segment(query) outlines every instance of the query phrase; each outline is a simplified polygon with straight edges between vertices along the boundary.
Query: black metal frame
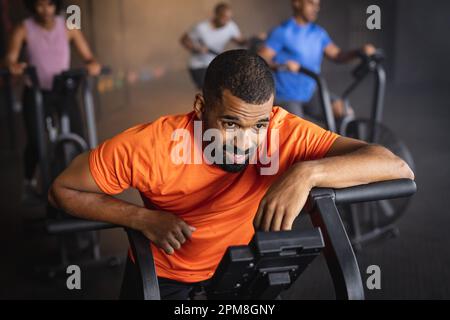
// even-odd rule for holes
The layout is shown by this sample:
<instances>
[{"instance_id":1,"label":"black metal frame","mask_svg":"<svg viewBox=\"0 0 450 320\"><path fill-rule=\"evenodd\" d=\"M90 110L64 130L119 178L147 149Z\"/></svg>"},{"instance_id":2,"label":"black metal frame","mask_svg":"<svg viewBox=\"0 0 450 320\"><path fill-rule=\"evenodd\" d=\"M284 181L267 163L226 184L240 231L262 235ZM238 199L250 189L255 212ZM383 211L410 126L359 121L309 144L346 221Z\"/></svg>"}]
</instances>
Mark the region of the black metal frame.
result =
<instances>
[{"instance_id":1,"label":"black metal frame","mask_svg":"<svg viewBox=\"0 0 450 320\"><path fill-rule=\"evenodd\" d=\"M310 213L312 224L322 230L325 243L325 247L323 251L334 284L337 300L364 300L364 292L359 267L351 244L335 203L335 197L333 189L316 189L311 192L308 212Z\"/></svg>"},{"instance_id":2,"label":"black metal frame","mask_svg":"<svg viewBox=\"0 0 450 320\"><path fill-rule=\"evenodd\" d=\"M331 103L330 93L329 92L327 83L324 78L320 75L306 68L302 67L299 72L308 76L312 78L316 83L318 87L319 92L319 96L321 104L325 118L325 124L327 129L334 132L337 132L337 128Z\"/></svg>"},{"instance_id":3,"label":"black metal frame","mask_svg":"<svg viewBox=\"0 0 450 320\"><path fill-rule=\"evenodd\" d=\"M357 260L336 206L360 202L374 201L411 196L416 192L417 188L415 181L407 179L382 182L342 189L312 189L305 209L310 215L314 226L320 228L325 245L323 252L333 281L337 299L361 300L365 298L363 284ZM151 242L140 233L132 230L126 230L135 261L139 268L144 296L148 300L160 300L158 283L155 266L151 249ZM117 227L104 223L76 220L80 231L90 231ZM66 221L49 225L48 229L49 233L56 234L70 231L72 224Z\"/></svg>"},{"instance_id":4,"label":"black metal frame","mask_svg":"<svg viewBox=\"0 0 450 320\"><path fill-rule=\"evenodd\" d=\"M29 78L32 84L32 88L31 89L35 98L36 118L36 127L37 131L36 134L37 138L39 166L41 171L42 187L44 192L49 189L51 182L51 178L50 160L48 156L49 154L49 147L47 141L45 123L45 111L43 103L43 96L41 91L36 69L33 67L27 67L25 73Z\"/></svg>"},{"instance_id":5,"label":"black metal frame","mask_svg":"<svg viewBox=\"0 0 450 320\"><path fill-rule=\"evenodd\" d=\"M367 56L360 54L362 61L361 63L353 72L355 79L343 93L341 96L343 100L347 100L353 91L361 84L365 77L371 73L373 73L375 78L375 93L372 99L371 117L370 120L374 124L383 122L384 102L386 87L386 73L381 63L384 58L383 53L379 52L373 56ZM326 80L320 75L302 66L299 72L308 76L314 80L318 87L319 96L324 116L325 116L325 124L327 129L334 132L340 133L337 127L332 108L330 96ZM376 126L373 124L370 136L369 142L374 142L376 135Z\"/></svg>"},{"instance_id":6,"label":"black metal frame","mask_svg":"<svg viewBox=\"0 0 450 320\"><path fill-rule=\"evenodd\" d=\"M382 50L378 50L373 56L367 56L363 54L358 54L362 61L359 66L357 66L353 72L353 75L355 79L351 85L344 91L341 97L346 101L353 91L361 84L365 77L372 73L374 76L374 94L372 98L372 104L370 120L372 124L372 129L369 136L369 142L374 142L377 135L377 126L374 124L383 123L384 103L386 88L386 71L381 63L384 59L384 54Z\"/></svg>"},{"instance_id":7,"label":"black metal frame","mask_svg":"<svg viewBox=\"0 0 450 320\"><path fill-rule=\"evenodd\" d=\"M4 68L0 68L0 78L2 78L4 83L5 93L4 91L5 99L6 112L7 120L8 124L7 124L10 136L9 137L10 150L15 150L15 146L17 141L17 136L15 128L14 105L14 98L13 94L12 87L11 75L8 69Z\"/></svg>"}]
</instances>

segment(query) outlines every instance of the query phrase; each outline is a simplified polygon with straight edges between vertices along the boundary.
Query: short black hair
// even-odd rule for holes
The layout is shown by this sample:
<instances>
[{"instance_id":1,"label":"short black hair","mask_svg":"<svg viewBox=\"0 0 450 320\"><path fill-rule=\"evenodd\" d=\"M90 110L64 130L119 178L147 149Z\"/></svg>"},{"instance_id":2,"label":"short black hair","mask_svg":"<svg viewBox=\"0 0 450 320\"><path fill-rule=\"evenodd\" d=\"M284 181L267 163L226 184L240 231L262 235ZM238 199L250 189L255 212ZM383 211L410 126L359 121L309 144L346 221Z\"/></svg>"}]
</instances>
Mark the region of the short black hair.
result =
<instances>
[{"instance_id":1,"label":"short black hair","mask_svg":"<svg viewBox=\"0 0 450 320\"><path fill-rule=\"evenodd\" d=\"M24 4L28 11L35 15L36 12L36 5L39 0L24 0ZM62 10L63 4L63 0L50 0L50 2L56 6L56 12L58 13Z\"/></svg>"},{"instance_id":2,"label":"short black hair","mask_svg":"<svg viewBox=\"0 0 450 320\"><path fill-rule=\"evenodd\" d=\"M231 9L231 5L225 2L220 2L222 3L219 3L215 6L214 11L214 12L217 16L219 14L224 10Z\"/></svg>"},{"instance_id":3,"label":"short black hair","mask_svg":"<svg viewBox=\"0 0 450 320\"><path fill-rule=\"evenodd\" d=\"M260 105L268 101L274 95L275 89L275 82L271 71L265 60L258 55L246 50L241 49L227 51L221 54L214 59L209 66L206 73L203 89L203 93L206 104L210 106L215 104L222 99L223 90L229 90L233 96L237 97L247 103L252 104Z\"/></svg>"}]
</instances>

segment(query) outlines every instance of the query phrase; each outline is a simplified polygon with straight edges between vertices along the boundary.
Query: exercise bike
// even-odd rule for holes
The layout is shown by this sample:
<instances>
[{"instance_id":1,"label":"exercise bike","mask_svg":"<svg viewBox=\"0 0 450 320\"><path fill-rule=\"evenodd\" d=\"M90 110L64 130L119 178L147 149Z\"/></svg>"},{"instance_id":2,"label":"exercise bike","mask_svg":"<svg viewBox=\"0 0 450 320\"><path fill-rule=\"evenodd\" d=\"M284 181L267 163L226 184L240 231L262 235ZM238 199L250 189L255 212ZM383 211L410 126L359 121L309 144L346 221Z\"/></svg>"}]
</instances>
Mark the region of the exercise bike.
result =
<instances>
[{"instance_id":1,"label":"exercise bike","mask_svg":"<svg viewBox=\"0 0 450 320\"><path fill-rule=\"evenodd\" d=\"M14 151L17 145L17 141L16 137L17 137L15 125L14 106L14 102L15 104L12 86L12 81L10 73L7 68L0 68L0 76L1 82L0 86L4 89L2 93L4 100L4 106L6 110L6 119L9 135L9 147L10 151Z\"/></svg>"},{"instance_id":2,"label":"exercise bike","mask_svg":"<svg viewBox=\"0 0 450 320\"><path fill-rule=\"evenodd\" d=\"M54 78L53 92L58 98L58 110L53 114L46 114L44 110L44 101L36 71L34 67L28 67L25 72L33 91L36 110L36 121L40 175L42 195L46 195L54 179L68 166L75 157L93 148L98 145L93 94L94 78L89 77L86 69L73 69L62 73ZM83 229L79 231L78 224L74 222L67 225L68 234L59 237L58 241L60 258L60 265L49 269L43 268L49 277L53 277L66 268L69 263L70 257L69 253L76 256L80 255L84 252L90 251L91 260L86 261L85 264L104 263L115 265L119 263L116 258L102 258L100 252L100 245L98 232L83 233ZM77 98L80 88L82 91L84 115L86 120L87 139L83 138L84 134L76 133L72 131L69 107L79 107L68 102ZM67 214L50 206L45 196L42 200L46 204L47 212L47 217L44 224L44 230L48 230L50 224L60 221L65 221L69 218ZM111 71L107 68L102 68L101 75L107 74ZM36 229L41 230L41 223Z\"/></svg>"},{"instance_id":3,"label":"exercise bike","mask_svg":"<svg viewBox=\"0 0 450 320\"><path fill-rule=\"evenodd\" d=\"M359 55L361 62L352 72L354 80L341 96L344 102L345 114L339 126L333 114L329 90L326 81L319 75L312 71L302 67L299 72L313 78L317 85L320 101L323 111L324 119L316 119L320 121L325 120L325 125L327 129L345 136L384 146L405 161L413 171L415 167L412 155L404 143L387 127L382 123L386 83L386 74L382 64L384 57L383 51L377 51L373 56ZM342 213L347 226L352 243L357 250L361 249L363 245L374 240L399 235L399 230L394 224L403 214L409 203L409 198L397 199L380 200L376 202L353 205L346 205ZM368 75L374 75L375 85L370 119L357 118L349 113L350 106L349 97Z\"/></svg>"},{"instance_id":4,"label":"exercise bike","mask_svg":"<svg viewBox=\"0 0 450 320\"><path fill-rule=\"evenodd\" d=\"M229 247L224 255L215 272L202 293L204 297L196 296L200 300L261 300L279 299L281 293L291 287L315 258L321 254L324 255L333 283L336 298L342 300L361 300L365 298L363 282L355 255L337 206L341 205L413 196L417 188L414 180L402 179L342 189L312 189L305 209L309 215L314 228L309 230L282 232L257 232L248 246ZM139 271L140 296L145 300L161 300L158 282L150 241L141 233L130 229L126 229L132 253ZM116 226L100 222L76 220L56 222L48 228L50 233L59 235L71 231L70 223L78 223L79 230L88 231L117 228Z\"/></svg>"}]
</instances>

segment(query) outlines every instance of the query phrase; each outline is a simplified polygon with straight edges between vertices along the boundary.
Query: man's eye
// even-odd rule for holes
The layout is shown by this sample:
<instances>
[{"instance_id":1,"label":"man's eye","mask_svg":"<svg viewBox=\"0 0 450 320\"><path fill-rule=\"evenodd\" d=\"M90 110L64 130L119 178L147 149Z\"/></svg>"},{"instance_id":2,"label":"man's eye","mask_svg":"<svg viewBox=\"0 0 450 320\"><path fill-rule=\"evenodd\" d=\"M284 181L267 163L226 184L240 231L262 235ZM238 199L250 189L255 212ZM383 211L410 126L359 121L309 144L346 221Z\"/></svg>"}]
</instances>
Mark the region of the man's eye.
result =
<instances>
[{"instance_id":1,"label":"man's eye","mask_svg":"<svg viewBox=\"0 0 450 320\"><path fill-rule=\"evenodd\" d=\"M267 124L258 124L254 127L258 130L259 130L267 128Z\"/></svg>"},{"instance_id":2,"label":"man's eye","mask_svg":"<svg viewBox=\"0 0 450 320\"><path fill-rule=\"evenodd\" d=\"M224 125L225 128L228 129L235 129L237 127L235 123L231 122L225 122Z\"/></svg>"}]
</instances>

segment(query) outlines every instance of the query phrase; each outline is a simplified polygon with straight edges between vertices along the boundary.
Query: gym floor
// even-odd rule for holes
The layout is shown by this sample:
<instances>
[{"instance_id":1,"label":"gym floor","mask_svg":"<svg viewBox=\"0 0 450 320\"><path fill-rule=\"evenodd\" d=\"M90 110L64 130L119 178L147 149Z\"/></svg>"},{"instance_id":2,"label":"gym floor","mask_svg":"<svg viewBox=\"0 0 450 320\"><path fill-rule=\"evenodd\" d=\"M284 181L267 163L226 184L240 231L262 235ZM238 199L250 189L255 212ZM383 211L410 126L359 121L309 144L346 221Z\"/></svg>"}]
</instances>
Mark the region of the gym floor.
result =
<instances>
[{"instance_id":1,"label":"gym floor","mask_svg":"<svg viewBox=\"0 0 450 320\"><path fill-rule=\"evenodd\" d=\"M447 229L450 222L449 200L450 188L450 142L447 138L450 119L450 93L447 86L390 85L387 93L385 118L387 123L406 143L412 151L416 162L416 174L419 191L414 197L407 211L398 223L400 237L368 245L357 256L363 276L368 265L376 264L380 266L382 273L382 289L378 291L366 291L368 299L450 299L450 253L448 247L450 236ZM100 265L82 268L82 290L73 292L66 289L65 277L47 278L36 270L57 262L56 240L41 233L31 231L29 227L42 217L44 208L23 207L20 202L21 187L23 138L20 133L14 152L8 148L8 136L6 126L2 125L0 140L0 174L3 182L0 186L0 299L116 299L119 293L123 270L123 266L107 267ZM104 112L99 120L99 131L101 141L131 126L142 122L151 121L164 114L189 112L195 91L188 84L190 80L185 72L169 73L163 80L146 85L139 94L139 103L135 103L120 111L111 114ZM323 259L318 258L307 270L293 287L283 295L285 299L333 299L332 282ZM104 257L125 257L127 249L127 240L123 231L119 230L101 231L102 253ZM141 199L132 191L122 195L122 199L138 203ZM364 95L355 97L355 106L361 103L363 110ZM17 127L21 129L21 118L17 116ZM361 91L370 90L367 84Z\"/></svg>"}]
</instances>

